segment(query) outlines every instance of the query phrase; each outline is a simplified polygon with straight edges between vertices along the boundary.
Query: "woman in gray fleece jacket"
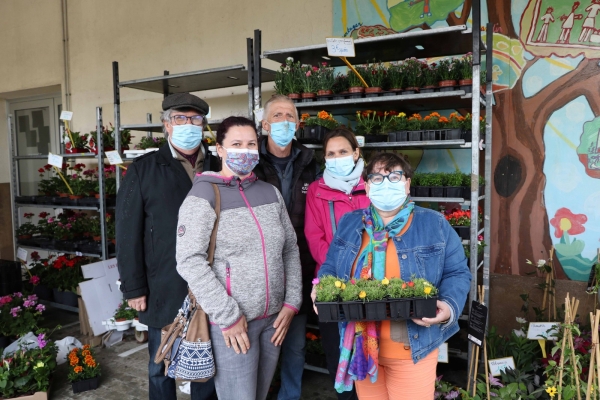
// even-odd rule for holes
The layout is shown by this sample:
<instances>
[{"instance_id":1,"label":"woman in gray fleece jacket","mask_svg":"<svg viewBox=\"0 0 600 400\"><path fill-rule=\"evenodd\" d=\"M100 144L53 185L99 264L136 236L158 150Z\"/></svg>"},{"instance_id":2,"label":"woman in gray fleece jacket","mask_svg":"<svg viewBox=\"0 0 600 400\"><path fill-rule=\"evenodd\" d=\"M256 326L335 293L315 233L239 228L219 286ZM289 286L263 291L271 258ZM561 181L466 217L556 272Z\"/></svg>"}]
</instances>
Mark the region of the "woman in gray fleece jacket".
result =
<instances>
[{"instance_id":1,"label":"woman in gray fleece jacket","mask_svg":"<svg viewBox=\"0 0 600 400\"><path fill-rule=\"evenodd\" d=\"M252 121L242 117L229 117L223 121L217 132L217 151L223 163L221 172L207 172L197 175L192 188L179 211L176 254L178 272L185 279L196 298L209 317L211 324L211 337L216 367L215 384L219 399L265 399L276 367L280 347L292 318L301 306L301 268L295 233L281 195L274 186L258 180L251 171L258 162L257 132ZM218 186L221 204L213 266L208 265L207 255L210 238L216 218L213 183Z\"/></svg>"}]
</instances>

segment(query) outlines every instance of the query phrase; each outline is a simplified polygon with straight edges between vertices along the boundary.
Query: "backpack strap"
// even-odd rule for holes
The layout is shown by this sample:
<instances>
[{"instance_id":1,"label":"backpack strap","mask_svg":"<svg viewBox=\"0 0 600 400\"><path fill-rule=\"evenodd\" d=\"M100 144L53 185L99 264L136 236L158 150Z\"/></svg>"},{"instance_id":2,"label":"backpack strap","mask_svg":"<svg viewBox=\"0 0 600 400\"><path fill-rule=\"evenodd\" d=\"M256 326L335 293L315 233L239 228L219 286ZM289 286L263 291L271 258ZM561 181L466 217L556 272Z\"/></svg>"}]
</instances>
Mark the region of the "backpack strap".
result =
<instances>
[{"instance_id":1,"label":"backpack strap","mask_svg":"<svg viewBox=\"0 0 600 400\"><path fill-rule=\"evenodd\" d=\"M216 238L217 234L221 208L220 193L219 189L216 184L212 183L213 188L215 195L215 205L214 210L216 214L216 218L210 239L207 256L207 260L212 267L214 259L214 255L216 244Z\"/></svg>"}]
</instances>

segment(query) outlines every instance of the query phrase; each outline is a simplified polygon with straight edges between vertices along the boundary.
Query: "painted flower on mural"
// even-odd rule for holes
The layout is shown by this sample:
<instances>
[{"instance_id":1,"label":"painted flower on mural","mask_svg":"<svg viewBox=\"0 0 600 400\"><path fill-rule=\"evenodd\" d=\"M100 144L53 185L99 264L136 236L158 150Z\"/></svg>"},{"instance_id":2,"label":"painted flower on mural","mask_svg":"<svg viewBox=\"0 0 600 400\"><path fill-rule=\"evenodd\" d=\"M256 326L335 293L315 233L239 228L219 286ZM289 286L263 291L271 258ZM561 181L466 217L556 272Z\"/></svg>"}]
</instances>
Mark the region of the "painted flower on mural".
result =
<instances>
[{"instance_id":1,"label":"painted flower on mural","mask_svg":"<svg viewBox=\"0 0 600 400\"><path fill-rule=\"evenodd\" d=\"M583 224L587 222L587 216L584 214L574 214L567 208L562 207L558 210L550 222L555 229L554 235L558 238L562 237L565 230L570 235L575 235L583 233L586 230Z\"/></svg>"}]
</instances>

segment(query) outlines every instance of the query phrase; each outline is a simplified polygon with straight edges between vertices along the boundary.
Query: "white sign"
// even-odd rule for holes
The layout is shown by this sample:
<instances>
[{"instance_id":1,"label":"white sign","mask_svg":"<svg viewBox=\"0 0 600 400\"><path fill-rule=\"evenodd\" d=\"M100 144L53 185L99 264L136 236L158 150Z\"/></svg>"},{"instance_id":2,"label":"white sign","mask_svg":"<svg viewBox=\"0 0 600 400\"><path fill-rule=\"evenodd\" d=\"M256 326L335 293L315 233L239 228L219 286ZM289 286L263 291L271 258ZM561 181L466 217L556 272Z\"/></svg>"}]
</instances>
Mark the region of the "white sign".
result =
<instances>
[{"instance_id":1,"label":"white sign","mask_svg":"<svg viewBox=\"0 0 600 400\"><path fill-rule=\"evenodd\" d=\"M92 331L95 336L103 334L107 330L102 321L112 318L118 306L123 300L123 296L117 286L114 282L118 280L119 276L116 259L110 259L82 266L83 277L90 280L80 283L81 293L82 297L87 313Z\"/></svg>"},{"instance_id":2,"label":"white sign","mask_svg":"<svg viewBox=\"0 0 600 400\"><path fill-rule=\"evenodd\" d=\"M344 57L355 57L355 52L353 40L352 38L326 38L327 50L329 56Z\"/></svg>"},{"instance_id":3,"label":"white sign","mask_svg":"<svg viewBox=\"0 0 600 400\"><path fill-rule=\"evenodd\" d=\"M110 164L113 165L123 164L122 158L121 157L118 151L115 150L113 151L104 152Z\"/></svg>"},{"instance_id":4,"label":"white sign","mask_svg":"<svg viewBox=\"0 0 600 400\"><path fill-rule=\"evenodd\" d=\"M256 122L257 120L259 122L263 120L264 112L264 108L257 108L259 109L255 109L254 112L256 118Z\"/></svg>"},{"instance_id":5,"label":"white sign","mask_svg":"<svg viewBox=\"0 0 600 400\"><path fill-rule=\"evenodd\" d=\"M491 376L500 376L503 371L508 368L515 369L514 358L512 357L501 358L488 360L490 371Z\"/></svg>"},{"instance_id":6,"label":"white sign","mask_svg":"<svg viewBox=\"0 0 600 400\"><path fill-rule=\"evenodd\" d=\"M209 110L205 117L208 119L211 118L211 108L209 105Z\"/></svg>"},{"instance_id":7,"label":"white sign","mask_svg":"<svg viewBox=\"0 0 600 400\"><path fill-rule=\"evenodd\" d=\"M533 322L529 324L527 336L528 339L537 340L542 339L553 340L557 340L557 336L558 332L559 324L555 322Z\"/></svg>"},{"instance_id":8,"label":"white sign","mask_svg":"<svg viewBox=\"0 0 600 400\"><path fill-rule=\"evenodd\" d=\"M28 254L27 250L23 249L24 248L19 247L17 253L17 258L25 262L27 261Z\"/></svg>"},{"instance_id":9,"label":"white sign","mask_svg":"<svg viewBox=\"0 0 600 400\"><path fill-rule=\"evenodd\" d=\"M65 111L63 110L60 115L60 120L64 120L69 121L72 119L73 113L72 111Z\"/></svg>"},{"instance_id":10,"label":"white sign","mask_svg":"<svg viewBox=\"0 0 600 400\"><path fill-rule=\"evenodd\" d=\"M55 166L60 169L61 167L62 169L63 161L63 157L59 155L54 155L56 154L49 153L48 156L48 164Z\"/></svg>"},{"instance_id":11,"label":"white sign","mask_svg":"<svg viewBox=\"0 0 600 400\"><path fill-rule=\"evenodd\" d=\"M448 343L446 342L439 347L438 358L438 362L441 363L447 363L449 362L448 351Z\"/></svg>"}]
</instances>

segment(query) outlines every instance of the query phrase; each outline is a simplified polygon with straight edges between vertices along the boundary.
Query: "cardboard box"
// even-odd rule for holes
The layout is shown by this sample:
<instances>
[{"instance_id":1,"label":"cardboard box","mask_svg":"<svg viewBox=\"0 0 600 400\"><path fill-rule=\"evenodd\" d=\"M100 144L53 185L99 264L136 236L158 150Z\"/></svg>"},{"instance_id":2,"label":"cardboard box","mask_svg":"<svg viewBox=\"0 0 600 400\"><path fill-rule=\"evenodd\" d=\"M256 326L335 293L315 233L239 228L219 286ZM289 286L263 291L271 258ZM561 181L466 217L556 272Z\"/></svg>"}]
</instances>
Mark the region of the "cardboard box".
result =
<instances>
[{"instance_id":1,"label":"cardboard box","mask_svg":"<svg viewBox=\"0 0 600 400\"><path fill-rule=\"evenodd\" d=\"M89 332L84 332L89 336L100 336L106 332L106 328L101 321L111 318L118 306L123 300L123 296L116 283L119 278L116 259L110 259L104 261L82 266L83 276L92 280L79 283L85 311L83 314L87 314L87 319L89 326ZM81 329L87 331L87 325Z\"/></svg>"}]
</instances>

